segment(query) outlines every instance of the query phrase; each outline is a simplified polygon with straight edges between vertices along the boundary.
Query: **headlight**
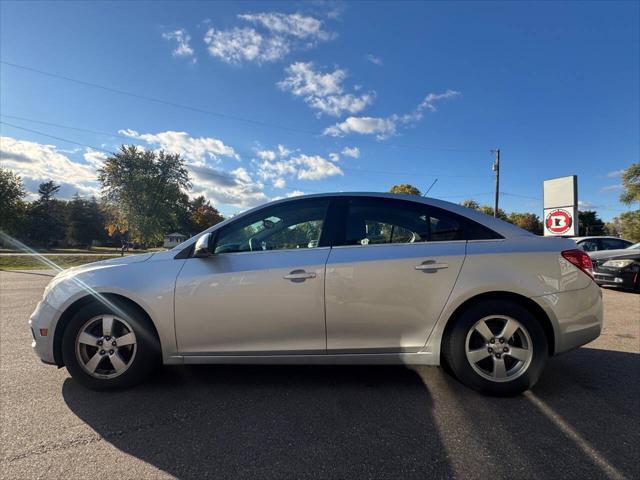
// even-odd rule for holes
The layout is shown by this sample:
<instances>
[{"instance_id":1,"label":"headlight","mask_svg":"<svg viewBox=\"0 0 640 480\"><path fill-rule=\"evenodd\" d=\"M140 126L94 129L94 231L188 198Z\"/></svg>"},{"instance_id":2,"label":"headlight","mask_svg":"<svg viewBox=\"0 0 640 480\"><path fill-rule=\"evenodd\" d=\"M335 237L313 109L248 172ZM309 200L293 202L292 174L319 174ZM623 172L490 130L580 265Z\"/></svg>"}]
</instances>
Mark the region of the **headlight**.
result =
<instances>
[{"instance_id":1,"label":"headlight","mask_svg":"<svg viewBox=\"0 0 640 480\"><path fill-rule=\"evenodd\" d=\"M630 259L625 259L621 260L609 260L605 262L602 266L606 267L623 268L627 267L635 262L634 260Z\"/></svg>"}]
</instances>

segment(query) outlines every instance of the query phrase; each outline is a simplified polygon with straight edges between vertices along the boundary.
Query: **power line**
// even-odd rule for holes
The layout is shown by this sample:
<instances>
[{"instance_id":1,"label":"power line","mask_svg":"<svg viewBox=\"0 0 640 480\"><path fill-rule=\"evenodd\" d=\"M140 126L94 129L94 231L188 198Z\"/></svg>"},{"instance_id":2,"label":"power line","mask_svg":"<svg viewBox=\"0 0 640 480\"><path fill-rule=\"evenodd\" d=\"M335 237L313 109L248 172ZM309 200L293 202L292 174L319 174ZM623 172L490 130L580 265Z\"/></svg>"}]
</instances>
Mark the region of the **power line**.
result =
<instances>
[{"instance_id":1,"label":"power line","mask_svg":"<svg viewBox=\"0 0 640 480\"><path fill-rule=\"evenodd\" d=\"M176 108L180 108L199 113L237 121L249 123L260 126L284 130L318 137L317 132L261 121L239 116L227 114L159 98L153 97L115 88L46 71L35 68L0 60L0 63L11 67L54 78L71 82L90 87L104 90L113 93L127 96L151 102L162 104ZM391 147L425 150L433 150L457 152L483 152L487 150L483 149L466 149L439 147L405 144L389 143L384 144ZM377 141L361 138L360 142L381 145Z\"/></svg>"},{"instance_id":2,"label":"power line","mask_svg":"<svg viewBox=\"0 0 640 480\"><path fill-rule=\"evenodd\" d=\"M6 125L15 128L47 137L61 141L79 146L83 146L95 150L101 151L108 154L112 154L113 152L101 148L67 139L65 138L52 135L39 131L20 126L4 121L0 121L0 124Z\"/></svg>"},{"instance_id":3,"label":"power line","mask_svg":"<svg viewBox=\"0 0 640 480\"><path fill-rule=\"evenodd\" d=\"M340 165L341 170L365 173L387 175L394 175L432 177L455 178L485 178L489 176L471 175L444 175L440 173L426 173L394 171L385 171L346 167ZM137 138L124 135L66 125L23 117L4 114L0 114L0 117L10 118L56 127L69 129L84 132L116 138L121 138L129 141L138 140ZM0 121L0 123L34 133L66 142L102 151L109 154L114 153L104 149L87 145L42 132L18 126L8 122ZM255 156L255 152L234 149L234 151L250 157Z\"/></svg>"}]
</instances>

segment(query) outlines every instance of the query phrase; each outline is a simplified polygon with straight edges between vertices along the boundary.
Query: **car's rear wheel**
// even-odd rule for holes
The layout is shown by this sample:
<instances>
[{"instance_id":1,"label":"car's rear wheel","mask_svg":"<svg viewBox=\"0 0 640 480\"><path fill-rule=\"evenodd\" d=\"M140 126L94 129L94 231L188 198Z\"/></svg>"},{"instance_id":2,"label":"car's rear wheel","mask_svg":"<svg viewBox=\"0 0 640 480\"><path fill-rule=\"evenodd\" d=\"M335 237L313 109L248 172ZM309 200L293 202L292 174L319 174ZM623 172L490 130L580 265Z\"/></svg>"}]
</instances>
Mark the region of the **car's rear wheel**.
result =
<instances>
[{"instance_id":1,"label":"car's rear wheel","mask_svg":"<svg viewBox=\"0 0 640 480\"><path fill-rule=\"evenodd\" d=\"M117 305L109 306L96 302L80 309L73 317L64 332L62 343L62 352L65 365L72 377L81 384L89 388L97 390L128 388L144 380L159 362L159 343L146 318L141 312L127 305Z\"/></svg>"},{"instance_id":2,"label":"car's rear wheel","mask_svg":"<svg viewBox=\"0 0 640 480\"><path fill-rule=\"evenodd\" d=\"M483 393L493 395L516 395L532 387L538 379L546 363L548 356L548 345L545 333L539 322L529 310L514 302L503 300L489 300L472 306L461 313L443 339L443 359L454 375L466 386Z\"/></svg>"}]
</instances>

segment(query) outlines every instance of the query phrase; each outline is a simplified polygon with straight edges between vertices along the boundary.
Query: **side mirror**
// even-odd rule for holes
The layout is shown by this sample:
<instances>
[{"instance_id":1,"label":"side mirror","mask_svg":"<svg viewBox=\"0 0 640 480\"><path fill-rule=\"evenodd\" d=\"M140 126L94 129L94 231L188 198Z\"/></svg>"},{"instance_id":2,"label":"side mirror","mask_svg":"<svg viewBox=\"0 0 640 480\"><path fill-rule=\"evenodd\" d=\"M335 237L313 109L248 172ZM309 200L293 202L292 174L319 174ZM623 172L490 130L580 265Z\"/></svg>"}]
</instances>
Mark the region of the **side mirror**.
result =
<instances>
[{"instance_id":1,"label":"side mirror","mask_svg":"<svg viewBox=\"0 0 640 480\"><path fill-rule=\"evenodd\" d=\"M210 245L212 236L211 233L206 233L200 237L197 241L195 245L193 256L197 258L203 258L210 257L212 254L210 250Z\"/></svg>"}]
</instances>

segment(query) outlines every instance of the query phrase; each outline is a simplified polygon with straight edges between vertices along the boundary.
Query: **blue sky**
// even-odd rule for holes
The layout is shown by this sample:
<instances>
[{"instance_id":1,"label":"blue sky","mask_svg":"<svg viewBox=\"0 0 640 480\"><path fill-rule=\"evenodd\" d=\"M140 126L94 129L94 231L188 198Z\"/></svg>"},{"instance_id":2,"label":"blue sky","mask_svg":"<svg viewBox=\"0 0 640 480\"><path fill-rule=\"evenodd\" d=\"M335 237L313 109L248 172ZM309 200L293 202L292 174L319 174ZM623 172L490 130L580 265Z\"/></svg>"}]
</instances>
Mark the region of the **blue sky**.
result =
<instances>
[{"instance_id":1,"label":"blue sky","mask_svg":"<svg viewBox=\"0 0 640 480\"><path fill-rule=\"evenodd\" d=\"M99 193L94 173L105 154L124 142L179 152L187 159L196 193L203 193L227 215L280 196L328 191L385 190L395 183L411 183L424 190L438 178L429 195L457 202L469 197L490 205L493 200L492 147L502 150L501 206L508 211L531 211L541 215L542 180L577 173L580 200L607 220L628 208L618 203L620 171L640 158L639 2L427 2L423 3L251 2L1 2L0 11L2 164L21 173L31 191L49 177L63 184L63 195ZM73 81L69 78L163 101L156 102ZM67 78L45 75L16 65Z\"/></svg>"}]
</instances>

